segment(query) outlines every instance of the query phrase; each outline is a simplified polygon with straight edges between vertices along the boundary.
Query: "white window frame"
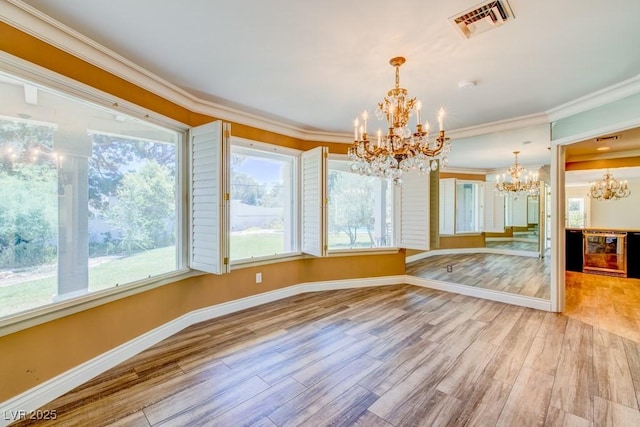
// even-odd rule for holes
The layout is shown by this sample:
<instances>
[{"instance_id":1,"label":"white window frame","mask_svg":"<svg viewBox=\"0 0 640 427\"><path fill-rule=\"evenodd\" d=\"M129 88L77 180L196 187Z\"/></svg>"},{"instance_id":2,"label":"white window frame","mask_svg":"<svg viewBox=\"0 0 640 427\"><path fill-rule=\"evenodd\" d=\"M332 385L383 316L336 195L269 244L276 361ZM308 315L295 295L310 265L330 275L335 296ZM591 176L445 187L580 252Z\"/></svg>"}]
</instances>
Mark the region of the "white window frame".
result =
<instances>
[{"instance_id":1,"label":"white window frame","mask_svg":"<svg viewBox=\"0 0 640 427\"><path fill-rule=\"evenodd\" d=\"M274 255L263 256L234 260L230 260L229 263L231 269L241 268L283 259L289 259L293 257L298 257L302 254L300 238L300 216L299 212L300 196L300 158L302 151L295 149L262 142L234 136L230 136L229 144L229 155L223 168L228 184L229 182L227 193L229 193L231 184L231 147L235 146L247 148L265 153L265 157L268 157L269 153L274 153L293 157L292 176L291 203L294 208L292 214L292 228L291 232L294 237L296 246L296 250L290 252ZM229 225L227 235L230 236L231 229ZM227 216L230 217L230 210ZM230 247L227 253L229 254Z\"/></svg>"},{"instance_id":2,"label":"white window frame","mask_svg":"<svg viewBox=\"0 0 640 427\"><path fill-rule=\"evenodd\" d=\"M0 52L0 72L4 72L19 80L74 99L79 102L85 102L112 110L117 106L117 111L159 127L177 132L181 137L176 148L176 221L178 225L176 229L176 253L178 268L173 271L147 279L140 280L105 289L98 292L92 292L66 299L12 315L0 320L0 337L31 327L133 295L200 274L189 267L188 252L185 248L188 240L188 204L185 196L188 192L188 141L187 134L189 127L179 122L149 111L143 108L94 88L12 56Z\"/></svg>"},{"instance_id":3,"label":"white window frame","mask_svg":"<svg viewBox=\"0 0 640 427\"><path fill-rule=\"evenodd\" d=\"M475 197L476 201L476 216L477 230L469 231L458 231L458 220L455 221L454 234L457 235L478 235L484 232L485 228L484 219L484 197L485 181L457 179L455 185L455 216L458 217L458 205L457 201L458 189L458 184L472 184L477 185L477 193Z\"/></svg>"},{"instance_id":4,"label":"white window frame","mask_svg":"<svg viewBox=\"0 0 640 427\"><path fill-rule=\"evenodd\" d=\"M479 180L469 180L453 178L441 178L439 181L440 187L439 234L443 236L464 236L479 235L486 231L485 216L486 194L486 182ZM457 222L457 215L458 211L457 200L457 188L458 184L469 184L477 184L477 189L478 193L476 198L477 204L477 217L478 231L458 231Z\"/></svg>"},{"instance_id":5,"label":"white window frame","mask_svg":"<svg viewBox=\"0 0 640 427\"><path fill-rule=\"evenodd\" d=\"M397 243L395 237L396 226L395 219L392 218L392 230L391 232L392 244L388 246L364 248L352 248L334 249L328 248L328 235L329 231L328 222L328 214L327 216L327 223L325 233L326 233L327 249L327 256L336 255L353 254L373 252L374 253L397 252L399 248L394 245ZM328 154L328 161L336 161L349 162L348 156L341 154ZM388 191L391 197L395 197L395 192L393 183L388 180ZM325 183L328 204L329 202L328 183L328 177L330 169L327 163L327 171ZM396 210L395 207L392 211L392 216L395 216ZM326 209L330 209L329 204Z\"/></svg>"}]
</instances>

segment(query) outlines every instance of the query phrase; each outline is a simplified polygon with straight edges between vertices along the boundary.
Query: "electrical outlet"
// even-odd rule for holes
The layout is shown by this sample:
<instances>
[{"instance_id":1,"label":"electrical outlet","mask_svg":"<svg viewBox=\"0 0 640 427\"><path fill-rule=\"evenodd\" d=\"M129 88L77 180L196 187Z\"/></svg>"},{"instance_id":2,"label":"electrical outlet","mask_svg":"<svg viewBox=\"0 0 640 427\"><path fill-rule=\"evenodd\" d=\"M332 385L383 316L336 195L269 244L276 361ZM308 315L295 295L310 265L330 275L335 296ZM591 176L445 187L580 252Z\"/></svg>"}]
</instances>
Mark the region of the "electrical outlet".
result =
<instances>
[{"instance_id":1,"label":"electrical outlet","mask_svg":"<svg viewBox=\"0 0 640 427\"><path fill-rule=\"evenodd\" d=\"M260 272L258 274L257 272L255 278L256 284L262 283L262 273Z\"/></svg>"},{"instance_id":2,"label":"electrical outlet","mask_svg":"<svg viewBox=\"0 0 640 427\"><path fill-rule=\"evenodd\" d=\"M446 266L447 272L451 273L453 271L453 267L452 265L448 265Z\"/></svg>"}]
</instances>

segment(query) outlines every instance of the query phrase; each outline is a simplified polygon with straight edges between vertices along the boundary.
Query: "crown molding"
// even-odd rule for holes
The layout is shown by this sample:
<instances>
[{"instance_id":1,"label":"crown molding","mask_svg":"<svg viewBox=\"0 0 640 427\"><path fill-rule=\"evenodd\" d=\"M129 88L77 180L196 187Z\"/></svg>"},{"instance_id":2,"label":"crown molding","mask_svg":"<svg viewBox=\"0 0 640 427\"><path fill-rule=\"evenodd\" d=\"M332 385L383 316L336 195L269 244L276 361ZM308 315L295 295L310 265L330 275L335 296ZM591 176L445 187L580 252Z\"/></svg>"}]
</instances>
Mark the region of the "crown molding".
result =
<instances>
[{"instance_id":1,"label":"crown molding","mask_svg":"<svg viewBox=\"0 0 640 427\"><path fill-rule=\"evenodd\" d=\"M452 139L457 139L501 132L546 124L550 123L549 119L546 113L537 113L535 114L527 115L479 125L448 131L446 135Z\"/></svg>"},{"instance_id":2,"label":"crown molding","mask_svg":"<svg viewBox=\"0 0 640 427\"><path fill-rule=\"evenodd\" d=\"M231 121L303 140L316 140L325 142L352 143L349 133L336 133L317 131L311 131L212 102L201 99L156 75L78 32L19 0L0 0L0 20L20 30L84 61L104 70L124 80L149 91L191 111L224 120Z\"/></svg>"},{"instance_id":3,"label":"crown molding","mask_svg":"<svg viewBox=\"0 0 640 427\"><path fill-rule=\"evenodd\" d=\"M489 169L475 168L470 168L450 167L445 168L440 170L441 173L462 174L466 174L485 175L489 173Z\"/></svg>"},{"instance_id":4,"label":"crown molding","mask_svg":"<svg viewBox=\"0 0 640 427\"><path fill-rule=\"evenodd\" d=\"M610 124L595 129L591 129L580 133L556 139L551 141L551 146L562 145L568 145L577 142L579 142L605 135L615 132L619 132L635 128L640 126L640 117L638 117L616 123Z\"/></svg>"},{"instance_id":5,"label":"crown molding","mask_svg":"<svg viewBox=\"0 0 640 427\"><path fill-rule=\"evenodd\" d=\"M637 74L636 76L608 87L602 89L564 104L549 110L546 113L549 118L550 122L554 122L558 120L608 104L634 94L640 93L640 74Z\"/></svg>"}]
</instances>

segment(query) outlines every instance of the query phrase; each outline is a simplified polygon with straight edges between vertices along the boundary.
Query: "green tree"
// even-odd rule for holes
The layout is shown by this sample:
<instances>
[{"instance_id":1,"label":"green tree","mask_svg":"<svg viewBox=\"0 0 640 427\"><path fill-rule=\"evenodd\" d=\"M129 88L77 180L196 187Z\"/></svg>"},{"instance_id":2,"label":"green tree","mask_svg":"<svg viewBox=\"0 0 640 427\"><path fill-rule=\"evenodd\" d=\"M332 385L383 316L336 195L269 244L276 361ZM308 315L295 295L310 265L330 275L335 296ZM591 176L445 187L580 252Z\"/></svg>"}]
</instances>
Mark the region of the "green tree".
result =
<instances>
[{"instance_id":1,"label":"green tree","mask_svg":"<svg viewBox=\"0 0 640 427\"><path fill-rule=\"evenodd\" d=\"M21 268L35 266L55 261L57 228L57 172L54 166L51 150L53 143L53 131L50 127L0 119L0 268Z\"/></svg>"},{"instance_id":2,"label":"green tree","mask_svg":"<svg viewBox=\"0 0 640 427\"><path fill-rule=\"evenodd\" d=\"M127 171L129 165L136 164L142 160L154 160L159 164L167 168L173 173L175 169L175 146L171 144L145 140L130 139L120 136L100 134L93 134L92 139L92 155L89 159L89 174L88 178L89 190L89 205L97 212L102 214L108 205L109 197L114 195Z\"/></svg>"},{"instance_id":3,"label":"green tree","mask_svg":"<svg viewBox=\"0 0 640 427\"><path fill-rule=\"evenodd\" d=\"M25 163L13 165L10 171L0 166L0 268L21 268L35 266L55 261L57 241L57 179L56 170L46 165ZM39 197L32 197L35 193Z\"/></svg>"},{"instance_id":4,"label":"green tree","mask_svg":"<svg viewBox=\"0 0 640 427\"><path fill-rule=\"evenodd\" d=\"M171 171L165 166L160 165L154 160L147 160L137 171L128 173L124 175L116 191L116 203L107 213L107 220L122 233L120 244L127 253L160 247L173 243L174 238L171 225L174 221L175 212L174 193L174 183Z\"/></svg>"},{"instance_id":5,"label":"green tree","mask_svg":"<svg viewBox=\"0 0 640 427\"><path fill-rule=\"evenodd\" d=\"M356 244L359 229L365 228L373 246L374 240L372 233L373 208L373 185L370 179L348 172L330 171L329 176L329 192L330 196L329 221L331 231L337 231L344 232L349 238L351 247Z\"/></svg>"},{"instance_id":6,"label":"green tree","mask_svg":"<svg viewBox=\"0 0 640 427\"><path fill-rule=\"evenodd\" d=\"M231 176L231 197L235 200L240 200L246 204L256 206L262 206L262 200L265 194L265 190L261 183L257 181L251 176L245 173L236 172L232 171Z\"/></svg>"}]
</instances>

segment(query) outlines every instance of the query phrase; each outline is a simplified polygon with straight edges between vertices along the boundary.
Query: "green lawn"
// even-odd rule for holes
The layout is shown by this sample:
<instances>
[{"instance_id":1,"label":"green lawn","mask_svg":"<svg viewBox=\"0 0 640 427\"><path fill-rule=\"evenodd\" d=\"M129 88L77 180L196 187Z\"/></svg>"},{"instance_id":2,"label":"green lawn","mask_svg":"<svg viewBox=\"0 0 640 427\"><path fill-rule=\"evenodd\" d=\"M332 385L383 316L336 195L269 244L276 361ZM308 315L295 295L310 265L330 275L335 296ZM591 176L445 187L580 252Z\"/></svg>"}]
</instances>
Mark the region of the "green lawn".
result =
<instances>
[{"instance_id":1,"label":"green lawn","mask_svg":"<svg viewBox=\"0 0 640 427\"><path fill-rule=\"evenodd\" d=\"M89 267L89 291L95 291L109 288L169 272L175 269L175 250L173 246L148 251L130 256L110 259L99 265ZM50 304L57 292L57 280L54 274L50 276L26 281L13 285L0 287L0 317L9 315ZM252 233L254 234L231 235L231 259L246 259L253 257L269 256L278 253L282 253L284 245L284 235L276 233ZM344 233L330 235L331 246L336 249L349 248L349 239ZM357 247L369 247L369 240L366 233L358 238Z\"/></svg>"},{"instance_id":2,"label":"green lawn","mask_svg":"<svg viewBox=\"0 0 640 427\"><path fill-rule=\"evenodd\" d=\"M165 247L126 257L115 258L104 263L90 268L89 273L89 291L95 291L143 279L153 275L158 275L174 270L175 262L175 247ZM48 277L32 280L9 286L0 287L0 317L39 307L51 303L53 297L57 292L57 277L53 275Z\"/></svg>"},{"instance_id":3,"label":"green lawn","mask_svg":"<svg viewBox=\"0 0 640 427\"><path fill-rule=\"evenodd\" d=\"M270 256L279 253L283 253L284 243L284 234L276 233L252 233L248 234L232 234L230 237L230 260L248 259L252 257L257 257Z\"/></svg>"}]
</instances>

